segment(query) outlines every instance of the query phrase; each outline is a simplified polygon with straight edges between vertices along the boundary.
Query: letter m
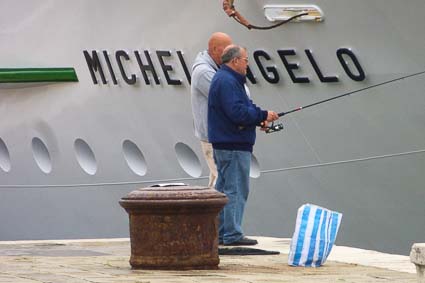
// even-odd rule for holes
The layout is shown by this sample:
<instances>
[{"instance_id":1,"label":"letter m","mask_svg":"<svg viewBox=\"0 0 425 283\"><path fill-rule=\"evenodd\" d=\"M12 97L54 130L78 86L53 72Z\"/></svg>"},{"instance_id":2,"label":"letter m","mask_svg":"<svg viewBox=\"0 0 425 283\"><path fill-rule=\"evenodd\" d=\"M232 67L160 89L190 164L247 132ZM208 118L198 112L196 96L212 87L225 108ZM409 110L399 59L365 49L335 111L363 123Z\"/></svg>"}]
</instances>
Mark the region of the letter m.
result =
<instances>
[{"instance_id":1,"label":"letter m","mask_svg":"<svg viewBox=\"0 0 425 283\"><path fill-rule=\"evenodd\" d=\"M99 71L103 84L107 84L103 70L101 65L99 59L97 52L93 49L91 57L89 53L87 50L84 50L84 54L90 73L94 84L98 84L98 83L95 72Z\"/></svg>"}]
</instances>

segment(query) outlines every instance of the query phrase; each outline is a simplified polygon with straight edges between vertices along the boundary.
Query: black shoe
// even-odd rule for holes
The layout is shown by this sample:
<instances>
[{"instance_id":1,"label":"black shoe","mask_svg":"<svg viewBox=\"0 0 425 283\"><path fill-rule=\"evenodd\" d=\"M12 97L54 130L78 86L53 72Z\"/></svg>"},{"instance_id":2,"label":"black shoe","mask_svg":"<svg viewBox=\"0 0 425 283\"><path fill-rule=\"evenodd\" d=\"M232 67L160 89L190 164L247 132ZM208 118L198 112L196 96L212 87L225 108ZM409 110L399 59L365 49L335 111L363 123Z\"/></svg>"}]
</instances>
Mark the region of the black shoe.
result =
<instances>
[{"instance_id":1,"label":"black shoe","mask_svg":"<svg viewBox=\"0 0 425 283\"><path fill-rule=\"evenodd\" d=\"M224 244L224 246L243 246L254 245L258 244L258 241L254 239L246 238L248 237L244 237L239 240L231 243Z\"/></svg>"}]
</instances>

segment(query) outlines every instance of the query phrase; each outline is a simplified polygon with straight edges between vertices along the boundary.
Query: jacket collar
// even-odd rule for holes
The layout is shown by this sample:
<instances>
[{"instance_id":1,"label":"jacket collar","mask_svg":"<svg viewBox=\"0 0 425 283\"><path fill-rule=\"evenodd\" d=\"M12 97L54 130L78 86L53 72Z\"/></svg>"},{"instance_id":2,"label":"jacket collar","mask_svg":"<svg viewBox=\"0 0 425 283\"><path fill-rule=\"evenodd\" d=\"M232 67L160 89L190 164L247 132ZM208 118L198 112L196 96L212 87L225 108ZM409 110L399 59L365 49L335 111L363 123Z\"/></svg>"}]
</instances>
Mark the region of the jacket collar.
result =
<instances>
[{"instance_id":1,"label":"jacket collar","mask_svg":"<svg viewBox=\"0 0 425 283\"><path fill-rule=\"evenodd\" d=\"M226 65L224 64L222 64L220 68L223 70L228 72L232 74L237 80L239 82L243 85L246 83L246 76L239 73L235 71Z\"/></svg>"}]
</instances>

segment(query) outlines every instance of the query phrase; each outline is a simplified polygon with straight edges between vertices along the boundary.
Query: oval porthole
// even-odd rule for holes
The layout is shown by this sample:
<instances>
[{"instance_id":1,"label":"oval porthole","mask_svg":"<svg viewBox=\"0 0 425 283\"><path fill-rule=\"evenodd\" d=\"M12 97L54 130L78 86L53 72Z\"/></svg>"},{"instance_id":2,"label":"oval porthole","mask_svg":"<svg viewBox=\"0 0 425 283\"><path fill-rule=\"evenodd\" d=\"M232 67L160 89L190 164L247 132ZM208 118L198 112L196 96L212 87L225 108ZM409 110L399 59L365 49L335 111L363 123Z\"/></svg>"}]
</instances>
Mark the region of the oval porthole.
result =
<instances>
[{"instance_id":1,"label":"oval porthole","mask_svg":"<svg viewBox=\"0 0 425 283\"><path fill-rule=\"evenodd\" d=\"M86 173L90 175L94 175L96 173L97 169L97 165L96 161L95 156L89 145L83 140L81 139L77 139L74 143L74 147L76 155L77 160L80 166Z\"/></svg>"},{"instance_id":2,"label":"oval porthole","mask_svg":"<svg viewBox=\"0 0 425 283\"><path fill-rule=\"evenodd\" d=\"M177 158L178 161L180 165L186 173L193 177L200 177L202 172L201 164L196 154L195 153L190 147L183 143L180 142L175 145L175 150Z\"/></svg>"},{"instance_id":3,"label":"oval porthole","mask_svg":"<svg viewBox=\"0 0 425 283\"><path fill-rule=\"evenodd\" d=\"M261 173L260 172L260 167L257 158L256 158L253 153L252 155L250 169L250 177L253 178L257 178L259 177Z\"/></svg>"},{"instance_id":4,"label":"oval porthole","mask_svg":"<svg viewBox=\"0 0 425 283\"><path fill-rule=\"evenodd\" d=\"M123 151L124 157L130 169L136 174L140 176L144 176L145 175L147 171L147 167L145 159L143 154L136 144L129 140L125 140L123 143Z\"/></svg>"},{"instance_id":5,"label":"oval porthole","mask_svg":"<svg viewBox=\"0 0 425 283\"><path fill-rule=\"evenodd\" d=\"M3 140L0 137L0 167L3 171L8 172L11 170L11 164L9 152L7 147Z\"/></svg>"},{"instance_id":6,"label":"oval porthole","mask_svg":"<svg viewBox=\"0 0 425 283\"><path fill-rule=\"evenodd\" d=\"M39 138L35 136L32 140L32 145L33 157L41 171L47 174L51 172L52 170L52 165L50 155L47 147L43 141Z\"/></svg>"}]
</instances>

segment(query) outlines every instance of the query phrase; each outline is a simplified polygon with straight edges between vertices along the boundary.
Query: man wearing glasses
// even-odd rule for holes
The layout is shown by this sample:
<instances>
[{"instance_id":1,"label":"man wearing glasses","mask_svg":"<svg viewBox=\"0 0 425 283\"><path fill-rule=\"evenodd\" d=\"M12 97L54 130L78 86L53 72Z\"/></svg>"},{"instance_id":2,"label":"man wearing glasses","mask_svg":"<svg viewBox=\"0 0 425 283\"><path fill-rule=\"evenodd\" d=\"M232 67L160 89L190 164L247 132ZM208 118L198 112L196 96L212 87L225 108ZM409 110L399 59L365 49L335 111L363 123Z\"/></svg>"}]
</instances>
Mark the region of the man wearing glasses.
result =
<instances>
[{"instance_id":1,"label":"man wearing glasses","mask_svg":"<svg viewBox=\"0 0 425 283\"><path fill-rule=\"evenodd\" d=\"M209 140L212 144L214 153L214 159L217 166L218 176L215 189L226 194L229 200L220 214L219 233L219 243L226 245L253 245L258 244L256 240L245 237L242 230L242 221L249 190L249 177L251 157L256 137L256 126L267 126L267 123L278 119L277 112L264 110L255 105L247 95L245 86L248 63L247 50L237 45L230 45L224 49L221 59L223 64L213 78L210 86L208 102L208 132Z\"/></svg>"}]
</instances>

